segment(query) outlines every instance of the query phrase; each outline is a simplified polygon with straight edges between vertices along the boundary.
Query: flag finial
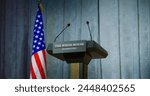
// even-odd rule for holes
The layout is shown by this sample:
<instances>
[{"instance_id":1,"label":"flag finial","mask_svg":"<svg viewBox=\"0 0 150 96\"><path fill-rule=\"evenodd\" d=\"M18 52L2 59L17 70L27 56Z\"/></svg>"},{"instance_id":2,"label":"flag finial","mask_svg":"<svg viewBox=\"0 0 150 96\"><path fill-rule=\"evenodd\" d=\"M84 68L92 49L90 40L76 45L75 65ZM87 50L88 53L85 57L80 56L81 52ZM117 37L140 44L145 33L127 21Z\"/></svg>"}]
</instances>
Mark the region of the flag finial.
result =
<instances>
[{"instance_id":1,"label":"flag finial","mask_svg":"<svg viewBox=\"0 0 150 96\"><path fill-rule=\"evenodd\" d=\"M42 2L41 0L38 0L38 3L40 7L41 11L43 11L43 7Z\"/></svg>"},{"instance_id":2,"label":"flag finial","mask_svg":"<svg viewBox=\"0 0 150 96\"><path fill-rule=\"evenodd\" d=\"M38 0L38 2L41 2L41 0Z\"/></svg>"}]
</instances>

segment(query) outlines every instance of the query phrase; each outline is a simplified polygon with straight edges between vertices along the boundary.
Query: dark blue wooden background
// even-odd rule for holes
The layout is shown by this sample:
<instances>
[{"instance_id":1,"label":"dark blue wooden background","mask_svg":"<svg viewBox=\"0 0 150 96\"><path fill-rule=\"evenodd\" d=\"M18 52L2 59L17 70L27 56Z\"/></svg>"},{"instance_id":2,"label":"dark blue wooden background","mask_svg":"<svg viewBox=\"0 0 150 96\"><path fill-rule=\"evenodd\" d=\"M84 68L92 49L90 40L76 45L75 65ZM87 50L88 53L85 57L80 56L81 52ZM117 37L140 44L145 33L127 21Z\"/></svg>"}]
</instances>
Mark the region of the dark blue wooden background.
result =
<instances>
[{"instance_id":1,"label":"dark blue wooden background","mask_svg":"<svg viewBox=\"0 0 150 96\"><path fill-rule=\"evenodd\" d=\"M62 29L66 24L71 23L71 26L59 37L57 41L80 40L89 40L90 37L86 23L87 19L90 23L93 39L103 46L107 50L109 54L107 58L105 59L92 60L89 65L88 78L102 79L125 78L150 78L150 0L42 0L44 9L43 14L45 33L46 44L52 43L55 37ZM37 0L0 0L0 58L0 78L28 78L29 74L29 66L30 62L33 31L35 17L37 6ZM48 78L69 78L69 65L47 54Z\"/></svg>"}]
</instances>

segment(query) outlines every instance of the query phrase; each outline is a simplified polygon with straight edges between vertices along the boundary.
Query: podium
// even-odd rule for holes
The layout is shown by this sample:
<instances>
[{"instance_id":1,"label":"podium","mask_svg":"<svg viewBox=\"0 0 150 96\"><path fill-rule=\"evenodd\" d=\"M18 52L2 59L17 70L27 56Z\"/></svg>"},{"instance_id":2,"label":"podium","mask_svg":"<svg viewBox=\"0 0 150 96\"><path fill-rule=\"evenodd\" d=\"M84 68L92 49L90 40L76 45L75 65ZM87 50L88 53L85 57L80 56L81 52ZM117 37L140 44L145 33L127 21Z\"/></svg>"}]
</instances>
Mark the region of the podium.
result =
<instances>
[{"instance_id":1,"label":"podium","mask_svg":"<svg viewBox=\"0 0 150 96\"><path fill-rule=\"evenodd\" d=\"M73 79L87 79L88 77L88 65L92 58L93 59L106 58L108 54L106 50L102 48L99 44L92 40L89 41L85 40L79 40L77 41L66 41L62 42L50 43L47 48L47 50L48 54L49 54L63 61L66 61L69 65L70 63L70 78Z\"/></svg>"}]
</instances>

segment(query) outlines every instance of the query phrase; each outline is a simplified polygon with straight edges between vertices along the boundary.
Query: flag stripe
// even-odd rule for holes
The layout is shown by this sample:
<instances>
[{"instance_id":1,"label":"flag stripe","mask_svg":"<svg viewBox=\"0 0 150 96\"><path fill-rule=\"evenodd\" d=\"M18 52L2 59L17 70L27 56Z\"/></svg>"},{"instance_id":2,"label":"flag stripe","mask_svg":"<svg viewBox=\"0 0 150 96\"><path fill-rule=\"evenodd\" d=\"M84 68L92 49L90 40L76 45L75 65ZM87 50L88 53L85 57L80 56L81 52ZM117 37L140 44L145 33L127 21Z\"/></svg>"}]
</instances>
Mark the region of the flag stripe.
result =
<instances>
[{"instance_id":1,"label":"flag stripe","mask_svg":"<svg viewBox=\"0 0 150 96\"><path fill-rule=\"evenodd\" d=\"M41 77L37 64L35 60L34 55L32 57L32 62L33 70L35 74L37 79L41 78Z\"/></svg>"},{"instance_id":2,"label":"flag stripe","mask_svg":"<svg viewBox=\"0 0 150 96\"><path fill-rule=\"evenodd\" d=\"M45 78L44 70L43 70L41 61L40 60L39 55L40 54L36 53L34 55L36 63L40 72L42 78Z\"/></svg>"},{"instance_id":3,"label":"flag stripe","mask_svg":"<svg viewBox=\"0 0 150 96\"><path fill-rule=\"evenodd\" d=\"M31 77L29 78L36 79L36 77L32 64L30 64L31 72Z\"/></svg>"},{"instance_id":4,"label":"flag stripe","mask_svg":"<svg viewBox=\"0 0 150 96\"><path fill-rule=\"evenodd\" d=\"M41 61L41 64L44 71L44 74L46 74L46 69L44 57L45 53L44 55L43 52L44 51L46 50L44 50L38 52L40 61Z\"/></svg>"},{"instance_id":5,"label":"flag stripe","mask_svg":"<svg viewBox=\"0 0 150 96\"><path fill-rule=\"evenodd\" d=\"M46 62L46 52L45 51L47 50L42 50L43 55L44 57L45 65L47 65Z\"/></svg>"}]
</instances>

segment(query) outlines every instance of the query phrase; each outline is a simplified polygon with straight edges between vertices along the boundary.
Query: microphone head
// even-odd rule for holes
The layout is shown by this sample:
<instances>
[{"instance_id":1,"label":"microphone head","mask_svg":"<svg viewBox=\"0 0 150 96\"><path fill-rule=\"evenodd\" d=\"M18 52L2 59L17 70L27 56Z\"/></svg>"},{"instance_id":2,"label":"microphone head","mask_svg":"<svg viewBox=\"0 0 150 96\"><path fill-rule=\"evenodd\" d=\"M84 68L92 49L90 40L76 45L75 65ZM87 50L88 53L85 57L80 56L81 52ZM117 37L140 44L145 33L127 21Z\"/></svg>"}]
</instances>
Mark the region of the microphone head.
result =
<instances>
[{"instance_id":1,"label":"microphone head","mask_svg":"<svg viewBox=\"0 0 150 96\"><path fill-rule=\"evenodd\" d=\"M69 28L70 24L70 23L68 23L67 25Z\"/></svg>"},{"instance_id":2,"label":"microphone head","mask_svg":"<svg viewBox=\"0 0 150 96\"><path fill-rule=\"evenodd\" d=\"M86 21L87 24L89 24L89 21Z\"/></svg>"}]
</instances>

